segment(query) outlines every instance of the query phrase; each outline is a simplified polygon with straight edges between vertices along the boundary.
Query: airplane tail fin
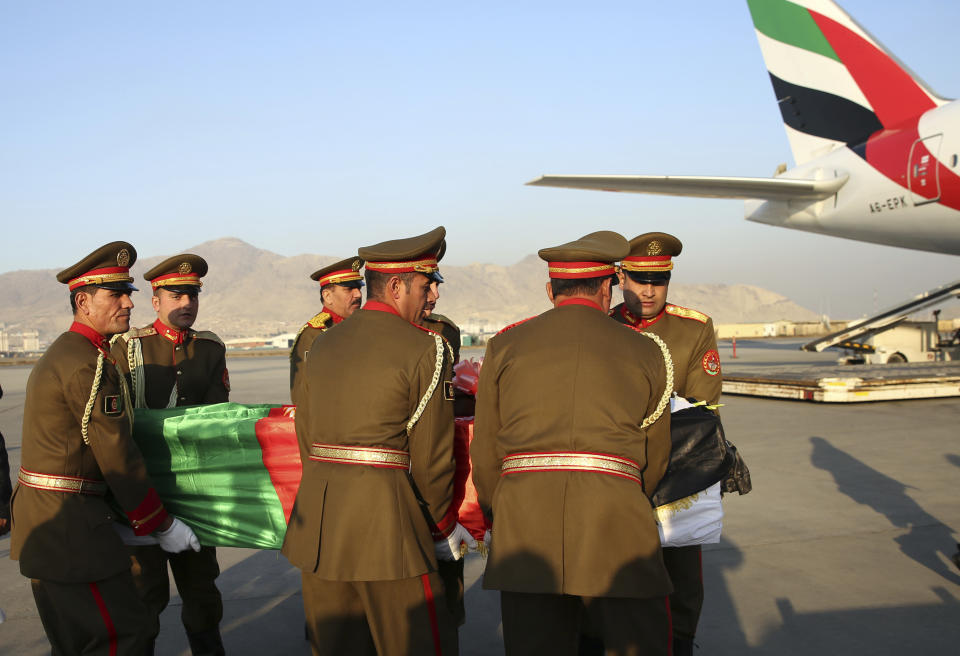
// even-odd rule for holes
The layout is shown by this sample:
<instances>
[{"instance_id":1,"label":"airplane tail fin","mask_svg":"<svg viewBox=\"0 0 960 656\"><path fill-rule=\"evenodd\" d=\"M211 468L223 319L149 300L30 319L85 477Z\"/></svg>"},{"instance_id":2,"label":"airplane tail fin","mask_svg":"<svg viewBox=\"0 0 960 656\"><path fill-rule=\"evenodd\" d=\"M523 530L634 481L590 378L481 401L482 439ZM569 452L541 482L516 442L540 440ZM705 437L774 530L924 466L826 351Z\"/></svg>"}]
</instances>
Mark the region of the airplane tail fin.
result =
<instances>
[{"instance_id":1,"label":"airplane tail fin","mask_svg":"<svg viewBox=\"0 0 960 656\"><path fill-rule=\"evenodd\" d=\"M761 49L781 112L796 164L800 165L843 145L858 146L878 130L894 127L948 101L935 93L835 3L829 0L747 0Z\"/></svg>"}]
</instances>

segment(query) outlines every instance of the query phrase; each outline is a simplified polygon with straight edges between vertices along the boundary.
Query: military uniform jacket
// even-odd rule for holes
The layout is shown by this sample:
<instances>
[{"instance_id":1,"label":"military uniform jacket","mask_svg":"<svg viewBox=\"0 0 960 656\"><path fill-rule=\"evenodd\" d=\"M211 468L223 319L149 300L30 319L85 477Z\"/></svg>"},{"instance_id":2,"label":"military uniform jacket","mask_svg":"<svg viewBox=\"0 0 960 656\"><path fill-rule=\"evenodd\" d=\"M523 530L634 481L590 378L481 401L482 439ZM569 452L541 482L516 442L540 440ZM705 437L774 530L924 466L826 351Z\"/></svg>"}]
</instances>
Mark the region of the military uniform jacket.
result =
<instances>
[{"instance_id":1,"label":"military uniform jacket","mask_svg":"<svg viewBox=\"0 0 960 656\"><path fill-rule=\"evenodd\" d=\"M170 407L218 403L229 401L229 378L225 358L225 345L213 332L188 330L178 331L169 328L158 320L154 324L130 331L114 344L113 355L118 361L122 371L128 376L136 407L159 409Z\"/></svg>"},{"instance_id":2,"label":"military uniform jacket","mask_svg":"<svg viewBox=\"0 0 960 656\"><path fill-rule=\"evenodd\" d=\"M488 342L479 382L474 438L471 449L473 476L482 510L493 519L493 536L483 587L517 592L641 598L667 594L672 589L662 561L653 510L648 497L665 471L670 452L669 407L646 431L640 425L663 401L666 382L662 351L652 340L612 321L596 305L569 304L558 307L499 334ZM598 472L553 471L501 474L501 462L507 455L538 452L589 452L615 455L633 460L643 472L643 486L632 480Z\"/></svg>"},{"instance_id":3,"label":"military uniform jacket","mask_svg":"<svg viewBox=\"0 0 960 656\"><path fill-rule=\"evenodd\" d=\"M28 472L62 477L66 476L105 481L111 493L130 521L140 525L134 532L141 535L153 532L168 516L150 482L141 455L130 435L131 423L120 374L107 357L102 364L99 386L91 408L85 444L81 425L97 372L98 350L86 335L71 331L61 335L38 361L28 379L23 421L22 468ZM104 497L34 488L18 483L12 500L13 530L10 556L19 562L23 576L65 583L97 581L130 569L129 556L113 525L113 512Z\"/></svg>"},{"instance_id":4,"label":"military uniform jacket","mask_svg":"<svg viewBox=\"0 0 960 656\"><path fill-rule=\"evenodd\" d=\"M296 415L296 430L303 459L303 475L282 551L292 564L325 580L354 581L394 580L418 576L436 569L432 531L448 531L456 520L456 509L452 505L454 468L451 368L446 346L431 333L382 308L389 307L370 300L337 328L319 335L311 347ZM409 452L410 470L316 461L309 458L310 446L315 443L343 446L382 447ZM437 357L442 359L435 390L408 434L406 427L435 377Z\"/></svg>"},{"instance_id":5,"label":"military uniform jacket","mask_svg":"<svg viewBox=\"0 0 960 656\"><path fill-rule=\"evenodd\" d=\"M695 310L668 304L658 316L648 321L638 318L622 303L611 310L611 316L618 321L660 336L670 349L674 362L674 388L677 395L714 404L718 402L722 386L720 362L712 320L706 315Z\"/></svg>"},{"instance_id":6,"label":"military uniform jacket","mask_svg":"<svg viewBox=\"0 0 960 656\"><path fill-rule=\"evenodd\" d=\"M294 405L298 404L297 392L303 373L306 359L313 341L321 334L333 326L343 321L342 317L324 307L322 311L316 315L300 328L290 351L290 380L291 400Z\"/></svg>"}]
</instances>

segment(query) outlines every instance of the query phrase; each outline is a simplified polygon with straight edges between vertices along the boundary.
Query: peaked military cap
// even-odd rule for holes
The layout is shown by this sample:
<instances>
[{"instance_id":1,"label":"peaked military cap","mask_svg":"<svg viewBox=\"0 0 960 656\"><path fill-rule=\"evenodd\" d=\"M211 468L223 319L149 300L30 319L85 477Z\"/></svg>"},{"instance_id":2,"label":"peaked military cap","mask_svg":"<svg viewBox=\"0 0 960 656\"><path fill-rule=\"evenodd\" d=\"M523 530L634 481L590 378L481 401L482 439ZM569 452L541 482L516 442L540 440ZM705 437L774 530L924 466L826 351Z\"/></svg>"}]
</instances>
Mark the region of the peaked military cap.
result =
<instances>
[{"instance_id":1,"label":"peaked military cap","mask_svg":"<svg viewBox=\"0 0 960 656\"><path fill-rule=\"evenodd\" d=\"M660 232L649 232L638 236L630 241L630 254L621 261L621 269L637 282L647 282L664 281L670 279L670 272L673 268L672 257L678 256L682 250L682 244L679 239L669 234Z\"/></svg>"},{"instance_id":2,"label":"peaked military cap","mask_svg":"<svg viewBox=\"0 0 960 656\"><path fill-rule=\"evenodd\" d=\"M348 287L363 287L363 280L360 270L364 264L364 260L357 255L331 264L314 272L310 277L323 287L330 284L339 284Z\"/></svg>"},{"instance_id":3,"label":"peaked military cap","mask_svg":"<svg viewBox=\"0 0 960 656\"><path fill-rule=\"evenodd\" d=\"M558 246L541 249L537 254L548 263L549 277L559 279L580 279L611 276L615 273L614 263L629 254L629 245L626 239L618 233L610 231L598 231L584 236L577 240Z\"/></svg>"},{"instance_id":4,"label":"peaked military cap","mask_svg":"<svg viewBox=\"0 0 960 656\"><path fill-rule=\"evenodd\" d=\"M198 293L202 285L201 278L207 274L208 268L207 262L200 256L188 253L184 253L170 257L156 265L144 274L144 278L151 283L152 289L164 288L173 292L186 293Z\"/></svg>"},{"instance_id":5,"label":"peaked military cap","mask_svg":"<svg viewBox=\"0 0 960 656\"><path fill-rule=\"evenodd\" d=\"M102 246L88 255L80 261L57 274L57 281L68 285L70 291L89 285L112 290L130 292L138 290L132 285L133 279L128 270L136 262L137 252L132 245L124 241L115 241Z\"/></svg>"},{"instance_id":6,"label":"peaked military cap","mask_svg":"<svg viewBox=\"0 0 960 656\"><path fill-rule=\"evenodd\" d=\"M366 270L384 273L401 273L416 272L421 273L437 282L444 282L438 267L438 260L445 251L445 227L439 226L433 230L419 236L382 242L374 245L360 248L357 255L366 261Z\"/></svg>"}]
</instances>

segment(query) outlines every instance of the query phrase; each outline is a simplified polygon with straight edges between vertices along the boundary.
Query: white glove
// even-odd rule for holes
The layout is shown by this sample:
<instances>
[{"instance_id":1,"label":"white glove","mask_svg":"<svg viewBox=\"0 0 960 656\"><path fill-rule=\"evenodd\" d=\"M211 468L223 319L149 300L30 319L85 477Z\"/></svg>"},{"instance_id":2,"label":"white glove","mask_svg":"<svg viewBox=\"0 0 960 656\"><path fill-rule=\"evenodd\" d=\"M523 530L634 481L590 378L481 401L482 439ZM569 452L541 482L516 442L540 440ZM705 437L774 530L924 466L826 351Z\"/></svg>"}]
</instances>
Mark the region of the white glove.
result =
<instances>
[{"instance_id":1,"label":"white glove","mask_svg":"<svg viewBox=\"0 0 960 656\"><path fill-rule=\"evenodd\" d=\"M201 547L198 539L190 527L175 516L171 525L166 531L157 531L153 534L157 537L160 546L164 550L171 553L178 553L191 549L196 552L199 552Z\"/></svg>"},{"instance_id":2,"label":"white glove","mask_svg":"<svg viewBox=\"0 0 960 656\"><path fill-rule=\"evenodd\" d=\"M492 533L491 529L486 529L484 536L483 541L488 552L492 543Z\"/></svg>"},{"instance_id":3,"label":"white glove","mask_svg":"<svg viewBox=\"0 0 960 656\"><path fill-rule=\"evenodd\" d=\"M467 550L476 549L477 545L476 541L469 532L461 524L457 523L448 537L435 541L435 554L438 560L449 561L455 561L461 559ZM466 549L461 546L461 542L465 545Z\"/></svg>"}]
</instances>

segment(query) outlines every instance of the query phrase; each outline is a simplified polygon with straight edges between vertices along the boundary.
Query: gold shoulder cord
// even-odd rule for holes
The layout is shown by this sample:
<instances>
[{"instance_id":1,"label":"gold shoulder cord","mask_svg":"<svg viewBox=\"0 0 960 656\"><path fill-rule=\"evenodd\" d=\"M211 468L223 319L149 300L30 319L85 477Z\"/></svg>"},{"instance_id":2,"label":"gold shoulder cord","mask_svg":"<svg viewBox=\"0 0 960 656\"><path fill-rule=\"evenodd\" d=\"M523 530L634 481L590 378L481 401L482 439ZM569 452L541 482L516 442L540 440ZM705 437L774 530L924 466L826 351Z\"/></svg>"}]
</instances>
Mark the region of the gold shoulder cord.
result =
<instances>
[{"instance_id":1,"label":"gold shoulder cord","mask_svg":"<svg viewBox=\"0 0 960 656\"><path fill-rule=\"evenodd\" d=\"M98 354L96 370L89 398L85 407L83 416L81 422L81 433L84 444L89 445L88 427L93 408L99 391L102 377L104 361L105 360L103 352L98 349ZM115 363L114 364L120 380L121 390L121 394L131 430L133 426L133 411L130 400L130 393L122 373ZM111 346L119 336L119 335L114 335L110 341Z\"/></svg>"},{"instance_id":2,"label":"gold shoulder cord","mask_svg":"<svg viewBox=\"0 0 960 656\"><path fill-rule=\"evenodd\" d=\"M653 340L659 347L663 355L667 382L665 389L656 409L650 416L643 420L641 428L645 429L658 420L668 405L674 389L674 367L672 357L668 347L660 337L650 332L641 332L639 333Z\"/></svg>"},{"instance_id":3,"label":"gold shoulder cord","mask_svg":"<svg viewBox=\"0 0 960 656\"><path fill-rule=\"evenodd\" d=\"M127 341L127 360L131 378L132 391L134 398L134 407L141 408L147 408L145 398L145 385L144 364L141 343L139 339L133 339L131 336L132 331L126 335ZM117 338L113 338L111 342Z\"/></svg>"},{"instance_id":4,"label":"gold shoulder cord","mask_svg":"<svg viewBox=\"0 0 960 656\"><path fill-rule=\"evenodd\" d=\"M407 423L406 428L408 435L412 428L417 422L428 404L437 386L443 370L444 342L443 338L435 333L431 333L434 340L436 348L435 359L435 367L431 382L419 403L413 415Z\"/></svg>"}]
</instances>

